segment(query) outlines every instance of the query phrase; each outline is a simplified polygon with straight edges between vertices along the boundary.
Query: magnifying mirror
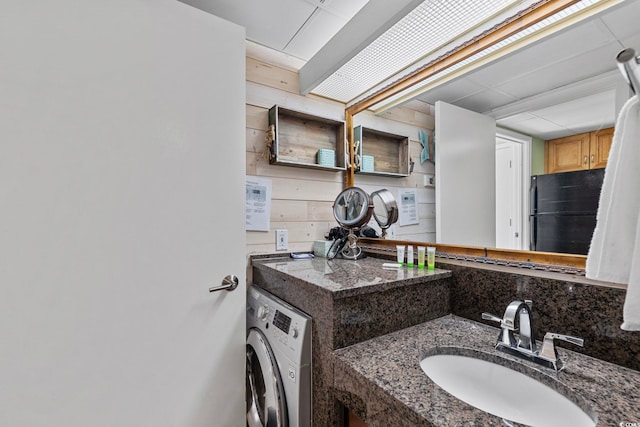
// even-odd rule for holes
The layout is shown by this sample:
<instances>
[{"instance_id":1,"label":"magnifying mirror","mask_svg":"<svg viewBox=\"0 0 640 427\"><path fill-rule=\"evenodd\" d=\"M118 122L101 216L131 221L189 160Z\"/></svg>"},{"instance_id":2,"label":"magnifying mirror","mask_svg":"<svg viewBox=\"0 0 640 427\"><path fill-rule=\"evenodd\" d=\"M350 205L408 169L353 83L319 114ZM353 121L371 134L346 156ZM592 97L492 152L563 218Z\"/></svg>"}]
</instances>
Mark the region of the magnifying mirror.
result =
<instances>
[{"instance_id":1,"label":"magnifying mirror","mask_svg":"<svg viewBox=\"0 0 640 427\"><path fill-rule=\"evenodd\" d=\"M335 200L333 207L334 216L337 222L344 228L349 230L348 235L341 238L336 239L330 248L327 255L327 259L334 259L340 253L342 257L355 260L362 258L364 254L357 244L357 237L353 230L359 228L369 223L373 210L373 205L370 197L365 191L357 187L351 187L342 191Z\"/></svg>"},{"instance_id":2,"label":"magnifying mirror","mask_svg":"<svg viewBox=\"0 0 640 427\"><path fill-rule=\"evenodd\" d=\"M334 259L339 253L343 258L352 259L359 259L365 256L357 244L357 236L354 230L362 228L370 221L372 215L382 230L382 237L386 236L386 231L398 218L398 211L396 202L391 192L385 189L375 191L369 196L363 189L356 187L349 187L341 192L336 199L333 206L334 217L341 227L348 230L348 235L342 237L335 240L328 252L327 259Z\"/></svg>"},{"instance_id":3,"label":"magnifying mirror","mask_svg":"<svg viewBox=\"0 0 640 427\"><path fill-rule=\"evenodd\" d=\"M339 194L334 203L333 210L334 216L339 224L346 228L358 228L368 223L372 215L373 205L369 196L365 191L357 187L351 187L344 190Z\"/></svg>"},{"instance_id":4,"label":"magnifying mirror","mask_svg":"<svg viewBox=\"0 0 640 427\"><path fill-rule=\"evenodd\" d=\"M373 216L376 221L382 230L382 234L381 238L385 238L387 229L398 220L398 209L396 201L391 192L386 189L382 189L371 193L371 198L373 205Z\"/></svg>"}]
</instances>

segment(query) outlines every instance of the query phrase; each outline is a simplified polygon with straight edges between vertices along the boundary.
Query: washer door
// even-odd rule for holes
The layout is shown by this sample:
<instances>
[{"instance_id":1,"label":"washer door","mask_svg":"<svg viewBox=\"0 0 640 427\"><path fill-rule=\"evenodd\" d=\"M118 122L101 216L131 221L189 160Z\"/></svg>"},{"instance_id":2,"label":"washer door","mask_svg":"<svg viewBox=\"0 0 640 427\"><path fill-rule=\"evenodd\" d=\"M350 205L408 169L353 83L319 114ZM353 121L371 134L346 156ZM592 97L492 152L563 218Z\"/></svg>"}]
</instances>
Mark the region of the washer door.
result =
<instances>
[{"instance_id":1,"label":"washer door","mask_svg":"<svg viewBox=\"0 0 640 427\"><path fill-rule=\"evenodd\" d=\"M282 381L273 352L265 336L259 329L251 328L247 336L246 357L247 382L246 387L247 423L248 427L288 427L288 420L284 389Z\"/></svg>"}]
</instances>

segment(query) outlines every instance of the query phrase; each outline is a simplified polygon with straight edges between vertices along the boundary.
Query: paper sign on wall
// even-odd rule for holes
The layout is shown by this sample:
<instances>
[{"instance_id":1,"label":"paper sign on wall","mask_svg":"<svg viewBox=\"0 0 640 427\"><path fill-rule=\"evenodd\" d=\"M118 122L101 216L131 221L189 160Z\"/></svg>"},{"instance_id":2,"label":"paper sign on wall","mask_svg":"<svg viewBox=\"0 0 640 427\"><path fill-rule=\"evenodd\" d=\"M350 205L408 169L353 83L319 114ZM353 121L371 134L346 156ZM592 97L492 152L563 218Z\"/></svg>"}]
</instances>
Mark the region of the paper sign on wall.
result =
<instances>
[{"instance_id":1,"label":"paper sign on wall","mask_svg":"<svg viewBox=\"0 0 640 427\"><path fill-rule=\"evenodd\" d=\"M399 210L399 225L403 226L415 224L419 224L418 210L417 193L417 189L402 189L398 190Z\"/></svg>"},{"instance_id":2,"label":"paper sign on wall","mask_svg":"<svg viewBox=\"0 0 640 427\"><path fill-rule=\"evenodd\" d=\"M270 179L251 176L246 176L246 222L245 229L249 231L269 231L271 203L271 195L272 183Z\"/></svg>"}]
</instances>

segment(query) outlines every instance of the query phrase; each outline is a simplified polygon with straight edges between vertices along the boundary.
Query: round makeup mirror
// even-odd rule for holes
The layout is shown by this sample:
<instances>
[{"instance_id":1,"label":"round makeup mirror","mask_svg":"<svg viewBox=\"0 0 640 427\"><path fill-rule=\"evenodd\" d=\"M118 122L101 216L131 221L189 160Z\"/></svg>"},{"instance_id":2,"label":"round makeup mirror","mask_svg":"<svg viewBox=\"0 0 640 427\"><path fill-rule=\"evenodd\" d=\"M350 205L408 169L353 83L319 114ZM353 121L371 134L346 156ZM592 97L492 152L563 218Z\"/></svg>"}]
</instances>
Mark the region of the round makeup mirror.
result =
<instances>
[{"instance_id":1,"label":"round makeup mirror","mask_svg":"<svg viewBox=\"0 0 640 427\"><path fill-rule=\"evenodd\" d=\"M371 193L371 197L370 195L373 205L373 216L380 227L382 231L381 238L385 238L387 229L398 220L398 209L396 201L391 192L385 188Z\"/></svg>"},{"instance_id":2,"label":"round makeup mirror","mask_svg":"<svg viewBox=\"0 0 640 427\"><path fill-rule=\"evenodd\" d=\"M334 217L341 227L348 230L348 234L346 236L336 239L328 251L327 257L329 260L333 259L339 254L344 258L357 260L361 258L365 255L357 243L357 237L354 230L366 225L369 221L373 212L373 204L368 194L363 190L357 187L348 187L339 194L334 203L333 208Z\"/></svg>"},{"instance_id":3,"label":"round makeup mirror","mask_svg":"<svg viewBox=\"0 0 640 427\"><path fill-rule=\"evenodd\" d=\"M398 210L396 202L392 194L389 190L384 189L373 192L370 197L363 189L356 187L349 187L342 191L335 200L333 207L334 217L343 229L348 230L348 234L336 239L327 253L327 259L334 259L339 253L343 258L352 259L359 259L365 256L357 244L358 238L354 230L360 232L369 222L372 215L382 230L382 237L386 237L386 231L398 218ZM376 232L371 227L367 227L371 231Z\"/></svg>"},{"instance_id":4,"label":"round makeup mirror","mask_svg":"<svg viewBox=\"0 0 640 427\"><path fill-rule=\"evenodd\" d=\"M369 196L365 191L357 187L351 187L344 190L339 194L334 203L333 210L334 216L339 224L345 228L358 228L368 223L371 217L373 205Z\"/></svg>"}]
</instances>

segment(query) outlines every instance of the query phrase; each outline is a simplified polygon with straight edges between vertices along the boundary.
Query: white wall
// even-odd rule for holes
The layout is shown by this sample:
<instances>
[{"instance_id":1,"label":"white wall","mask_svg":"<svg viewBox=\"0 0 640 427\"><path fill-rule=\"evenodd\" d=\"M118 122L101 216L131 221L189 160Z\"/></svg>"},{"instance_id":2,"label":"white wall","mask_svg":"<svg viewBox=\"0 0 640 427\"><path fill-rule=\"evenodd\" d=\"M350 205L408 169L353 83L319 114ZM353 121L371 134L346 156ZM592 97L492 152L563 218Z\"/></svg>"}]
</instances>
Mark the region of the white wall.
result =
<instances>
[{"instance_id":1,"label":"white wall","mask_svg":"<svg viewBox=\"0 0 640 427\"><path fill-rule=\"evenodd\" d=\"M495 152L496 126L493 118L439 101L435 105L436 113L436 230L438 243L487 247L495 247Z\"/></svg>"}]
</instances>

